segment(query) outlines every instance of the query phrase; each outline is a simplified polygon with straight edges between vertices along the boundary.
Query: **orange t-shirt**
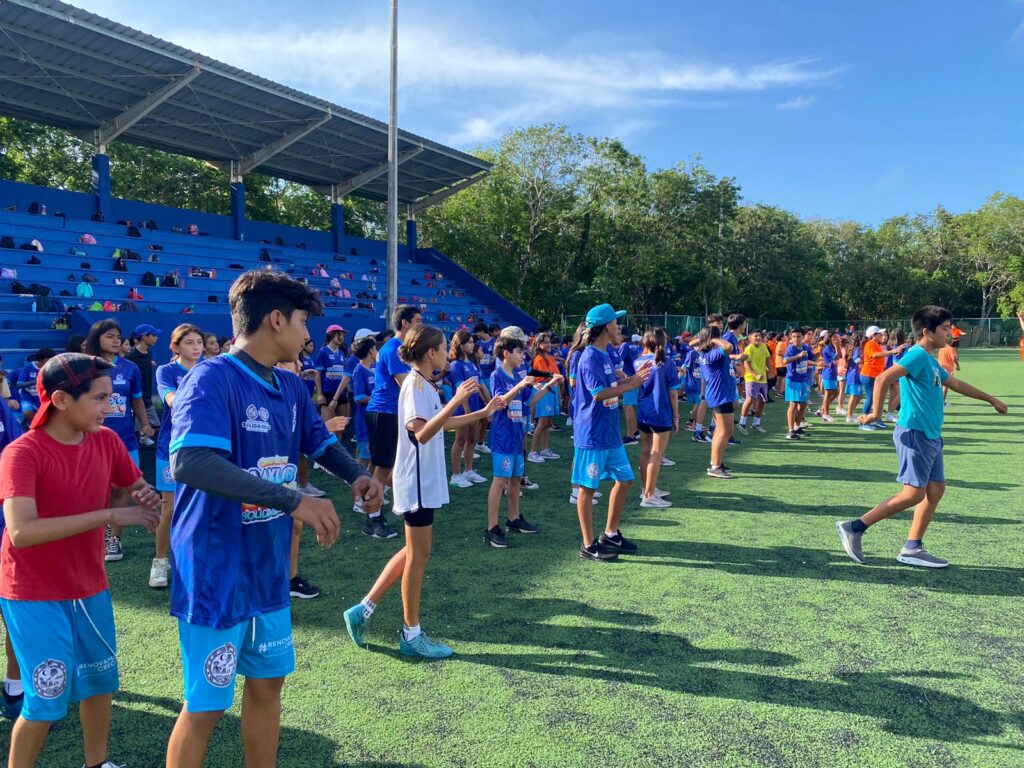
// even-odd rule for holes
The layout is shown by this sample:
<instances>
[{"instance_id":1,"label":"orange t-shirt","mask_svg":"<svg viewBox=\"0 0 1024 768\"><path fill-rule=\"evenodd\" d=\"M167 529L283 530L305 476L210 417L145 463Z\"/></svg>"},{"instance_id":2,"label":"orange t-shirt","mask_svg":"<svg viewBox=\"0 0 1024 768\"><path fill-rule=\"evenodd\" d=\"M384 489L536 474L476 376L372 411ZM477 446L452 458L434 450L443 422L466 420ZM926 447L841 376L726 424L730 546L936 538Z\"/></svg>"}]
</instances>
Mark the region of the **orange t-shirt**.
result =
<instances>
[{"instance_id":1,"label":"orange t-shirt","mask_svg":"<svg viewBox=\"0 0 1024 768\"><path fill-rule=\"evenodd\" d=\"M964 333L960 328L955 327L950 330L950 334L954 341L959 340Z\"/></svg>"},{"instance_id":2,"label":"orange t-shirt","mask_svg":"<svg viewBox=\"0 0 1024 768\"><path fill-rule=\"evenodd\" d=\"M532 368L538 371L546 372L553 376L559 373L557 362L552 356L546 356L542 354L535 355ZM537 377L538 382L542 383L547 381L551 376L545 377Z\"/></svg>"},{"instance_id":3,"label":"orange t-shirt","mask_svg":"<svg viewBox=\"0 0 1024 768\"><path fill-rule=\"evenodd\" d=\"M952 375L955 368L957 357L956 349L950 346L946 346L938 351L937 359L940 366Z\"/></svg>"},{"instance_id":4,"label":"orange t-shirt","mask_svg":"<svg viewBox=\"0 0 1024 768\"><path fill-rule=\"evenodd\" d=\"M885 357L872 358L872 355L881 353L886 350L871 338L864 343L863 352L863 364L861 370L861 377L877 378L885 369Z\"/></svg>"}]
</instances>

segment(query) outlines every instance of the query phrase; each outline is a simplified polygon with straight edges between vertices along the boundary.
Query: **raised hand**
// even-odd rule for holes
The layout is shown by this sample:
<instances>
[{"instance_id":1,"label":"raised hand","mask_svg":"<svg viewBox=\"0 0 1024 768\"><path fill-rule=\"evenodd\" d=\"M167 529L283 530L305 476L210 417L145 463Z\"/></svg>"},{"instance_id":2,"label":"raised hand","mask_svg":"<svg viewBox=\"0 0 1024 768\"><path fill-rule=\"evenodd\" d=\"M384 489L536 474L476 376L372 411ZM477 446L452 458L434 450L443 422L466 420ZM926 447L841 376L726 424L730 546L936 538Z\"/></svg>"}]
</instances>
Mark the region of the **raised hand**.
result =
<instances>
[{"instance_id":1,"label":"raised hand","mask_svg":"<svg viewBox=\"0 0 1024 768\"><path fill-rule=\"evenodd\" d=\"M507 404L503 397L499 396L494 396L488 403L485 409L487 416L491 416L496 411L507 407Z\"/></svg>"},{"instance_id":2,"label":"raised hand","mask_svg":"<svg viewBox=\"0 0 1024 768\"><path fill-rule=\"evenodd\" d=\"M474 378L465 380L456 390L452 399L453 402L464 403L474 394L478 393L480 390L479 382Z\"/></svg>"}]
</instances>

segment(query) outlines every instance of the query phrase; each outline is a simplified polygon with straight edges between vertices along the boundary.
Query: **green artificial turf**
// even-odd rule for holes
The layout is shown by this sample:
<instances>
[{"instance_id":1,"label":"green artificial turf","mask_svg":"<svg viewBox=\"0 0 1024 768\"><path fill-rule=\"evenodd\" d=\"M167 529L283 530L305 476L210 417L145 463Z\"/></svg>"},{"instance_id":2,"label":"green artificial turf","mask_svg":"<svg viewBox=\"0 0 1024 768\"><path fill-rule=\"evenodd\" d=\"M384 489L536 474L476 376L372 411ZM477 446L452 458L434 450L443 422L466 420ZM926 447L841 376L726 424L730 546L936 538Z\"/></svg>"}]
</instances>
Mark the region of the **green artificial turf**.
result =
<instances>
[{"instance_id":1,"label":"green artificial turf","mask_svg":"<svg viewBox=\"0 0 1024 768\"><path fill-rule=\"evenodd\" d=\"M551 445L564 459L528 469L542 489L525 493L523 512L543 528L539 536L518 536L508 551L482 545L487 486L452 491L453 502L437 519L423 602L423 628L456 648L454 659L438 663L411 662L396 653L402 606L396 589L383 600L373 618L368 651L351 645L340 613L362 597L399 543L364 538L346 492L319 472L313 480L333 492L345 530L336 547L321 552L308 530L303 542L301 573L324 590L321 598L293 605L297 670L285 686L280 765L525 766L1024 766L1024 624L1021 534L1024 463L1024 366L1015 351L965 351L962 378L1003 397L1012 414L1001 418L985 404L952 395L945 428L948 489L925 544L954 565L942 571L912 569L893 560L907 533L908 513L879 525L865 536L866 567L850 562L839 545L833 522L858 515L897 490L891 433L864 433L847 424L816 425L811 441L784 440L784 403L769 405L765 422L771 434L750 436L726 458L737 476L730 482L704 476L709 449L682 433L673 438L660 486L672 492L673 509L640 510L635 488L624 513L623 532L640 543L640 555L607 565L581 561L575 509L568 504L569 431L556 434ZM147 588L152 541L141 529L125 535L125 560L108 567L116 607L123 688L116 698L110 756L135 768L159 765L182 695L176 623L167 616L168 594ZM41 765L80 765L80 730L74 714L52 731ZM238 698L210 745L209 766L241 766Z\"/></svg>"}]
</instances>

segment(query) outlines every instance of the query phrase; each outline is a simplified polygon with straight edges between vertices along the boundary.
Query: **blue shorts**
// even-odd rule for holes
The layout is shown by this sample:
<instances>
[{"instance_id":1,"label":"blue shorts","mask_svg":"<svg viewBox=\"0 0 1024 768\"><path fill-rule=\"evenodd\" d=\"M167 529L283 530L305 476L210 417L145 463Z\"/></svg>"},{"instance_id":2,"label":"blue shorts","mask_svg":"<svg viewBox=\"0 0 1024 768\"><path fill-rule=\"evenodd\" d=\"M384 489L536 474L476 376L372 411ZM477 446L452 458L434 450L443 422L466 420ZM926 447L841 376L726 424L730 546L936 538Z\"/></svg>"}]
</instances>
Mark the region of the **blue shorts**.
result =
<instances>
[{"instance_id":1,"label":"blue shorts","mask_svg":"<svg viewBox=\"0 0 1024 768\"><path fill-rule=\"evenodd\" d=\"M639 388L636 388L625 393L622 397L622 406L631 406L636 407L639 403Z\"/></svg>"},{"instance_id":2,"label":"blue shorts","mask_svg":"<svg viewBox=\"0 0 1024 768\"><path fill-rule=\"evenodd\" d=\"M807 403L810 386L808 382L794 382L787 377L785 387L785 402Z\"/></svg>"},{"instance_id":3,"label":"blue shorts","mask_svg":"<svg viewBox=\"0 0 1024 768\"><path fill-rule=\"evenodd\" d=\"M155 487L158 492L174 492L177 485L172 476L168 459L163 459L158 456L155 460Z\"/></svg>"},{"instance_id":4,"label":"blue shorts","mask_svg":"<svg viewBox=\"0 0 1024 768\"><path fill-rule=\"evenodd\" d=\"M119 688L113 609L109 591L105 590L88 598L64 601L27 601L0 599L4 617L18 663L22 671L25 697L21 715L27 720L51 722L62 719L67 713L69 703L116 692Z\"/></svg>"},{"instance_id":5,"label":"blue shorts","mask_svg":"<svg viewBox=\"0 0 1024 768\"><path fill-rule=\"evenodd\" d=\"M188 712L223 711L232 707L236 675L260 679L285 677L294 671L295 665L290 609L286 607L245 621L231 628L219 629L188 623L179 619L179 632L184 680L184 697Z\"/></svg>"},{"instance_id":6,"label":"blue shorts","mask_svg":"<svg viewBox=\"0 0 1024 768\"><path fill-rule=\"evenodd\" d=\"M624 446L607 449L576 449L574 459L571 482L575 485L597 490L602 479L610 479L620 482L630 482L634 480L634 475L627 455Z\"/></svg>"},{"instance_id":7,"label":"blue shorts","mask_svg":"<svg viewBox=\"0 0 1024 768\"><path fill-rule=\"evenodd\" d=\"M893 440L896 447L899 466L897 481L902 484L924 489L930 482L945 483L943 451L943 438L933 439L929 438L923 433L917 430L896 426L893 433Z\"/></svg>"},{"instance_id":8,"label":"blue shorts","mask_svg":"<svg viewBox=\"0 0 1024 768\"><path fill-rule=\"evenodd\" d=\"M822 386L823 390L828 391L838 391L838 380L834 379L822 378Z\"/></svg>"},{"instance_id":9,"label":"blue shorts","mask_svg":"<svg viewBox=\"0 0 1024 768\"><path fill-rule=\"evenodd\" d=\"M360 440L356 442L357 455L356 458L363 460L370 460L372 457L370 450L368 438L367 440Z\"/></svg>"},{"instance_id":10,"label":"blue shorts","mask_svg":"<svg viewBox=\"0 0 1024 768\"><path fill-rule=\"evenodd\" d=\"M850 383L848 382L846 386L846 395L853 397L861 397L864 393L863 385L856 383Z\"/></svg>"},{"instance_id":11,"label":"blue shorts","mask_svg":"<svg viewBox=\"0 0 1024 768\"><path fill-rule=\"evenodd\" d=\"M523 477L525 474L525 463L523 453L509 454L500 454L496 452L492 452L492 468L494 477L503 478Z\"/></svg>"},{"instance_id":12,"label":"blue shorts","mask_svg":"<svg viewBox=\"0 0 1024 768\"><path fill-rule=\"evenodd\" d=\"M558 391L557 387L553 387L535 406L535 417L538 419L546 417L552 417L558 414L560 410L559 404Z\"/></svg>"}]
</instances>

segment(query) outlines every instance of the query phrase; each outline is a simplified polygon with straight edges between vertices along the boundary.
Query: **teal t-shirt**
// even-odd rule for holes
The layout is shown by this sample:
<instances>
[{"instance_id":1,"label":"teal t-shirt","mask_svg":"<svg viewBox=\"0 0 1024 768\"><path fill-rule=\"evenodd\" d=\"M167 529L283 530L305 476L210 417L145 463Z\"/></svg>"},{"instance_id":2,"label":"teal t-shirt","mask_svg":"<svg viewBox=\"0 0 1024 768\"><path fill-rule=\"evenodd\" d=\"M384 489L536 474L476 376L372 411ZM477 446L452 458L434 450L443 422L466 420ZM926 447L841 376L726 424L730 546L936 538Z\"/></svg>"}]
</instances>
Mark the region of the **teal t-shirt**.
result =
<instances>
[{"instance_id":1,"label":"teal t-shirt","mask_svg":"<svg viewBox=\"0 0 1024 768\"><path fill-rule=\"evenodd\" d=\"M942 390L942 384L950 376L922 346L914 346L896 363L907 371L907 375L899 379L901 400L898 426L919 431L930 439L940 439L944 416Z\"/></svg>"}]
</instances>

